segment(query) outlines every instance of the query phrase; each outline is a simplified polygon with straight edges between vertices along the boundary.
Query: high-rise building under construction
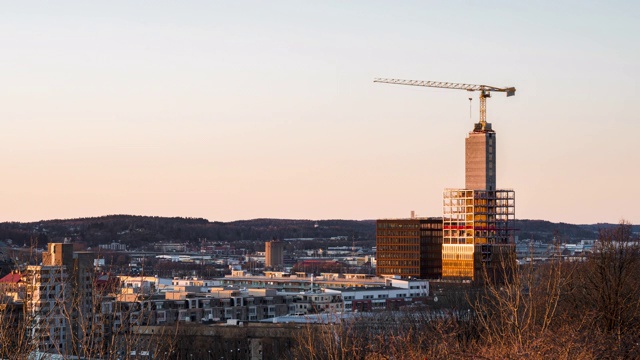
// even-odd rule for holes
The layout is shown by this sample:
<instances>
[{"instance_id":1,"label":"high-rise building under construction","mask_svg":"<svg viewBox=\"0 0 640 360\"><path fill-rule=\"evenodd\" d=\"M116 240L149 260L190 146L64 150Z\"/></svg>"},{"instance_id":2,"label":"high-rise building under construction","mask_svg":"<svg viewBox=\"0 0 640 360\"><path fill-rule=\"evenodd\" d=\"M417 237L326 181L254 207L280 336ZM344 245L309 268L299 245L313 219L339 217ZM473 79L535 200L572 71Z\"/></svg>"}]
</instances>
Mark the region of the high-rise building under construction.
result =
<instances>
[{"instance_id":1,"label":"high-rise building under construction","mask_svg":"<svg viewBox=\"0 0 640 360\"><path fill-rule=\"evenodd\" d=\"M499 87L446 82L376 78L373 82L403 85L462 90L479 93L479 122L475 124L465 141L465 189L448 189L444 190L442 229L442 278L480 280L485 271L492 276L503 261L515 253L513 224L515 219L515 194L513 190L496 189L496 136L490 124L486 120L486 99L491 97L491 92L503 92L509 97L515 95L515 87ZM378 273L403 274L397 267L401 264L411 264L410 259L418 259L415 253L399 254L398 249L417 252L416 247L404 247L406 240L389 237L389 233L381 230L381 226L391 226L379 220L377 238L378 249L377 256L387 268L378 269ZM386 241L399 246L387 246ZM390 233L395 236L395 231Z\"/></svg>"},{"instance_id":2,"label":"high-rise building under construction","mask_svg":"<svg viewBox=\"0 0 640 360\"><path fill-rule=\"evenodd\" d=\"M515 194L513 190L496 189L496 137L490 123L477 123L465 141L465 189L445 189L443 199L443 227L442 272L443 278L465 279L477 280L486 271L492 272L505 257L514 251L513 238L515 214Z\"/></svg>"}]
</instances>

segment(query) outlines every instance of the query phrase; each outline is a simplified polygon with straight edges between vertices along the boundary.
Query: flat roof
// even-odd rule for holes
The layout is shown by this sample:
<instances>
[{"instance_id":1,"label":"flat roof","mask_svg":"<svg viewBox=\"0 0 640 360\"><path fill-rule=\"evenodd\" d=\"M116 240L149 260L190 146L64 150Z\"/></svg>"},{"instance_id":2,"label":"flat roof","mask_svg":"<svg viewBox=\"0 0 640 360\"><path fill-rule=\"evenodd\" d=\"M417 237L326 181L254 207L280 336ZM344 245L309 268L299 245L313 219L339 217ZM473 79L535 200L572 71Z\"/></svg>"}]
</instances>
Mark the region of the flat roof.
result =
<instances>
[{"instance_id":1,"label":"flat roof","mask_svg":"<svg viewBox=\"0 0 640 360\"><path fill-rule=\"evenodd\" d=\"M327 288L329 289L337 291L349 291L362 292L371 291L392 290L404 290L409 291L410 289L391 286L374 286L370 287L365 287L367 288L360 287L338 288Z\"/></svg>"},{"instance_id":2,"label":"flat roof","mask_svg":"<svg viewBox=\"0 0 640 360\"><path fill-rule=\"evenodd\" d=\"M376 221L382 221L380 220L389 221L396 221L400 220L402 221L421 220L436 220L440 221L444 219L441 217L415 217L413 218L388 218L376 219Z\"/></svg>"},{"instance_id":3,"label":"flat roof","mask_svg":"<svg viewBox=\"0 0 640 360\"><path fill-rule=\"evenodd\" d=\"M315 283L362 283L373 284L377 283L384 284L386 279L382 278L350 278L348 279L342 278L320 279L316 277L312 278L308 277L303 278L299 277L277 277L255 276L227 276L229 277L220 278L220 280L238 280L261 281L284 282L290 282L311 283L312 281Z\"/></svg>"}]
</instances>

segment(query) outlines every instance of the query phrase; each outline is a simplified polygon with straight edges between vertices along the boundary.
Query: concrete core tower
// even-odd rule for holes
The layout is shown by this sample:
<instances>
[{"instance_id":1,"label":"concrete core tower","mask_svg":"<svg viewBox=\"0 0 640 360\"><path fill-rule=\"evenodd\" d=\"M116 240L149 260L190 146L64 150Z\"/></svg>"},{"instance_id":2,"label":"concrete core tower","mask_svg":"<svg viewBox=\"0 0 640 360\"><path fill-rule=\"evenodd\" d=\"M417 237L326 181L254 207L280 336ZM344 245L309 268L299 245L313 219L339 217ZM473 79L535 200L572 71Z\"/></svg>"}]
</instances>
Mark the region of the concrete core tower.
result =
<instances>
[{"instance_id":1,"label":"concrete core tower","mask_svg":"<svg viewBox=\"0 0 640 360\"><path fill-rule=\"evenodd\" d=\"M491 191L496 189L496 158L495 154L496 140L495 132L492 129L490 123L486 123L484 127L477 123L473 131L471 131L465 141L465 188L471 190L487 190Z\"/></svg>"}]
</instances>

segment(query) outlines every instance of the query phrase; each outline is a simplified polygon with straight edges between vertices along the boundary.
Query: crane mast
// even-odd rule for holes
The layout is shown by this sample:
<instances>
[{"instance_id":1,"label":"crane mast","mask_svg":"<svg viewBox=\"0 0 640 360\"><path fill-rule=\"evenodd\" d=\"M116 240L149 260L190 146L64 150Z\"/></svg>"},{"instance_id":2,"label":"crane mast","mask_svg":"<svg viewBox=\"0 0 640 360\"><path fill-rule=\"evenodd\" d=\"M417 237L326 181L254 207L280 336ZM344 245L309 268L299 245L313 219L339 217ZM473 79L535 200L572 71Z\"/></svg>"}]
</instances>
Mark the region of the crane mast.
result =
<instances>
[{"instance_id":1,"label":"crane mast","mask_svg":"<svg viewBox=\"0 0 640 360\"><path fill-rule=\"evenodd\" d=\"M480 109L479 124L481 129L484 131L486 127L486 99L491 97L491 92L506 92L507 97L514 96L516 91L515 87L505 87L503 88L485 85L479 85L432 81L409 80L379 78L375 78L373 82L404 85L439 88L464 90L472 92L479 91Z\"/></svg>"}]
</instances>

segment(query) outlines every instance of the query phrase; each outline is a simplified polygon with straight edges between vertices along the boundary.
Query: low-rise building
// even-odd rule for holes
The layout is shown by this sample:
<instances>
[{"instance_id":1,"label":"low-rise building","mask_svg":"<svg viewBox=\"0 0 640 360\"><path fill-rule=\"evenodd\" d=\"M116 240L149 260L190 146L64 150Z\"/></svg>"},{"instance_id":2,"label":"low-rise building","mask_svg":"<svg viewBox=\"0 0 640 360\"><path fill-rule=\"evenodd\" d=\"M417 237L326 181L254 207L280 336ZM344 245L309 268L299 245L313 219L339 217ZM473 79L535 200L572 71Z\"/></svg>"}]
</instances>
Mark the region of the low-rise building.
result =
<instances>
[{"instance_id":1,"label":"low-rise building","mask_svg":"<svg viewBox=\"0 0 640 360\"><path fill-rule=\"evenodd\" d=\"M239 276L239 273L235 273L230 276L228 275L220 279L223 285L251 288L271 288L279 291L292 292L304 292L319 288L338 288L385 286L385 279L364 274L342 274L324 273L320 276L310 276L304 273L265 272L266 276L246 274Z\"/></svg>"},{"instance_id":2,"label":"low-rise building","mask_svg":"<svg viewBox=\"0 0 640 360\"><path fill-rule=\"evenodd\" d=\"M119 251L125 251L127 250L127 246L124 244L122 244L120 243L115 241L110 244L103 244L99 245L99 248L104 250Z\"/></svg>"},{"instance_id":3,"label":"low-rise building","mask_svg":"<svg viewBox=\"0 0 640 360\"><path fill-rule=\"evenodd\" d=\"M323 290L327 294L339 294L343 298L345 311L369 311L377 309L395 309L403 305L420 301L425 303L429 295L429 282L424 280L406 280L391 278L387 278L384 286L362 288L328 289Z\"/></svg>"}]
</instances>

